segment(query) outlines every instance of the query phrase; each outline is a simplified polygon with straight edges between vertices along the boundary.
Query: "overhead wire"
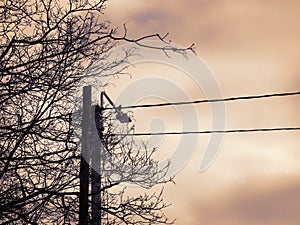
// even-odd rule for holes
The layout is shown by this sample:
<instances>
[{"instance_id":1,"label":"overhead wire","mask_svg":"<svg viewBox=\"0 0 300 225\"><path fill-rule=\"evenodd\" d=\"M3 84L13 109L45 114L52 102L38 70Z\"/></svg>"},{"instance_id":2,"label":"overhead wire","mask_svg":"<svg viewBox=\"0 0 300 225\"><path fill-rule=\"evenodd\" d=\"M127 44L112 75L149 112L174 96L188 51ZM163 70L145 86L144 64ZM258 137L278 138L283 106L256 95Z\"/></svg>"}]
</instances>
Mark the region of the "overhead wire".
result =
<instances>
[{"instance_id":1,"label":"overhead wire","mask_svg":"<svg viewBox=\"0 0 300 225\"><path fill-rule=\"evenodd\" d=\"M287 96L300 95L300 91L296 92L287 92L277 93L258 95L253 95L234 97L222 98L210 99L206 99L190 101L168 102L169 103L146 104L135 105L121 106L118 107L118 110L123 109L146 108L167 106L182 105L194 104L209 103L221 102L234 101L243 100L258 99L267 98L280 97ZM295 131L300 130L300 127L275 127L273 128L266 128L244 129L240 129L218 130L213 130L195 131L163 132L144 132L136 133L118 134L114 135L131 136L143 136L174 135L197 134L202 134L225 133L244 133L263 132L286 131ZM102 110L113 109L115 108L110 107L106 107Z\"/></svg>"},{"instance_id":2,"label":"overhead wire","mask_svg":"<svg viewBox=\"0 0 300 225\"><path fill-rule=\"evenodd\" d=\"M125 106L121 106L120 109L125 109L144 108L158 107L169 106L180 105L197 104L208 103L225 102L232 101L245 100L256 99L267 98L280 97L287 96L300 95L300 91L296 92L288 92L278 93L259 95L240 96L238 97L221 98L211 99L206 99L190 101L189 101L170 102L166 103L148 104L132 105ZM103 110L111 109L115 109L114 108L110 107L104 107Z\"/></svg>"},{"instance_id":3,"label":"overhead wire","mask_svg":"<svg viewBox=\"0 0 300 225\"><path fill-rule=\"evenodd\" d=\"M119 134L113 134L116 135L135 136L149 136L169 135L175 135L194 134L204 134L223 133L246 133L261 132L288 131L293 131L300 130L300 127L276 127L274 128L265 128L245 129L241 129L221 130L213 130L195 131L191 131L171 132L143 132L139 133Z\"/></svg>"}]
</instances>

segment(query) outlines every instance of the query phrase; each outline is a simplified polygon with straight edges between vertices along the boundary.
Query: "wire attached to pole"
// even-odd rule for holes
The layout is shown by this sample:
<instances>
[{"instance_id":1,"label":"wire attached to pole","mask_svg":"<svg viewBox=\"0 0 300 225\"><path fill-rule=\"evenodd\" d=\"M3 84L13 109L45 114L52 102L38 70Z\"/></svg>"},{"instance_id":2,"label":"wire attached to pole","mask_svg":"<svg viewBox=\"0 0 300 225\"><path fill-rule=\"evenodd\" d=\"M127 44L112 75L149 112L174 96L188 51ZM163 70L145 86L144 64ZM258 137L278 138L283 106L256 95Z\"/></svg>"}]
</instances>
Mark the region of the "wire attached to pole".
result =
<instances>
[{"instance_id":1,"label":"wire attached to pole","mask_svg":"<svg viewBox=\"0 0 300 225\"><path fill-rule=\"evenodd\" d=\"M265 132L284 131L295 131L300 130L300 127L279 127L277 128L267 128L247 129L241 129L221 130L214 130L196 131L192 131L172 132L154 132L156 133L147 132L123 134L115 134L113 135L128 136L148 136L171 135L179 135L198 134L203 134L222 133L244 133L261 132Z\"/></svg>"},{"instance_id":2,"label":"wire attached to pole","mask_svg":"<svg viewBox=\"0 0 300 225\"><path fill-rule=\"evenodd\" d=\"M184 101L168 103L148 104L135 105L123 106L120 108L125 109L142 108L161 107L165 106L184 105L194 104L211 103L223 102L232 101L244 100L259 99L265 98L282 97L287 96L300 95L300 91L296 92L288 92L278 93L259 95L240 96L238 97L221 98L213 99L208 99L189 101ZM113 107L105 107L107 108L103 108L103 110L114 109Z\"/></svg>"}]
</instances>

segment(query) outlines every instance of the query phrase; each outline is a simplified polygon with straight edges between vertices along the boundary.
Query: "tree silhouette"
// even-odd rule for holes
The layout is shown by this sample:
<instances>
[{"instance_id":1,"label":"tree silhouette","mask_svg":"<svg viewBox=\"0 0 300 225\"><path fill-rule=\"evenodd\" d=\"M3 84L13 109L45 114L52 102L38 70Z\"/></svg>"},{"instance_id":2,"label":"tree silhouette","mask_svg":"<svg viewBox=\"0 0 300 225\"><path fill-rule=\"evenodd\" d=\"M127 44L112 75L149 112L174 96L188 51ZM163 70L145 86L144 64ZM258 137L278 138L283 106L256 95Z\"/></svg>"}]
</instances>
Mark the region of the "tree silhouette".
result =
<instances>
[{"instance_id":1,"label":"tree silhouette","mask_svg":"<svg viewBox=\"0 0 300 225\"><path fill-rule=\"evenodd\" d=\"M0 220L3 224L76 224L79 217L78 207L80 194L79 184L80 151L78 147L72 123L72 111L74 103L74 94L87 69L96 61L107 59L110 50L120 41L133 42L144 47L142 40L155 38L166 44L162 51L175 50L181 53L192 48L182 49L169 49L165 37L155 34L135 39L128 39L125 25L123 35L117 37L117 29L110 28L109 21L103 21L101 17L105 8L106 0L91 1L87 0L68 0L66 5L62 5L58 0L5 0L0 3L0 114ZM115 135L121 127L115 124L115 114L107 112L104 122L106 131L103 136L106 151L103 155L103 172L101 176L103 180L101 188L103 224L146 224L169 223L161 210L167 206L162 199L162 193L141 195L137 197L127 197L125 189L115 189L122 183L133 183L145 188L149 188L158 183L170 181L161 179L166 168L158 169L157 162L152 159L152 151L141 151L147 146L136 143L132 138ZM131 53L127 52L124 57L112 62L103 63L101 70L104 74L127 60Z\"/></svg>"}]
</instances>

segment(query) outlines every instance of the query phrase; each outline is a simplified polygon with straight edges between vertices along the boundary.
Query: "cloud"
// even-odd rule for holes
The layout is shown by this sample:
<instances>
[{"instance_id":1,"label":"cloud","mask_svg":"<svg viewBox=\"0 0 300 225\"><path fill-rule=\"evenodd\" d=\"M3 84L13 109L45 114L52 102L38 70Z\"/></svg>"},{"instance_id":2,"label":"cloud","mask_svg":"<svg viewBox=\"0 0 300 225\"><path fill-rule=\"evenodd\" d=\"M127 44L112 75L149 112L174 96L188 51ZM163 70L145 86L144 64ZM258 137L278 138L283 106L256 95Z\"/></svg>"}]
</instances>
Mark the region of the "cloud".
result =
<instances>
[{"instance_id":1,"label":"cloud","mask_svg":"<svg viewBox=\"0 0 300 225\"><path fill-rule=\"evenodd\" d=\"M224 225L235 224L241 224L245 225L256 224L270 224L275 225L294 224L298 224L300 218L299 214L300 202L300 186L299 177L288 178L282 177L277 177L277 179L264 180L264 181L258 179L249 181L238 187L223 191L215 196L205 199L205 201L194 202L190 208L190 217L194 218L194 224L201 223L206 225L213 224L220 224Z\"/></svg>"},{"instance_id":2,"label":"cloud","mask_svg":"<svg viewBox=\"0 0 300 225\"><path fill-rule=\"evenodd\" d=\"M131 27L130 32L137 35L160 32L164 33L170 32L173 40L182 44L187 43L196 42L198 47L205 48L209 48L215 51L219 50L228 51L247 51L264 54L269 52L289 54L290 40L296 41L299 37L299 24L297 8L300 6L300 1L291 1L292 7L284 1L278 0L271 3L267 1L241 1L237 0L229 1L188 0L182 1L176 1L176 5L172 0L161 1L155 0L150 1L140 0L139 1L133 0L129 2L124 0L112 0L108 2L108 13L110 18L120 23L126 21L130 22ZM158 23L149 23L149 18L156 21ZM163 22L158 25L163 17Z\"/></svg>"},{"instance_id":3,"label":"cloud","mask_svg":"<svg viewBox=\"0 0 300 225\"><path fill-rule=\"evenodd\" d=\"M158 32L162 34L169 32L173 42L186 46L195 42L199 56L203 58L214 72L225 97L291 91L296 91L300 88L299 69L300 46L299 13L300 1L294 0L289 1L279 0L270 1L248 0L243 1L189 0L182 1L166 0L131 0L111 0L108 6L108 16L117 26L122 26L123 22L128 21L128 31L131 38ZM280 225L285 224L299 224L298 210L300 206L300 186L299 177L288 177L299 173L298 144L299 132L276 132L275 133L237 134L226 136L219 156L211 168L203 174L196 174L202 155L196 153L185 169L176 178L177 185L167 193L170 202L175 202L169 211L178 218L177 225L213 225L217 224L226 225L237 224L241 225L264 224ZM227 128L248 128L284 126L299 126L299 96L255 101L227 103ZM206 150L201 136L200 154ZM201 110L201 119L205 120L208 116Z\"/></svg>"}]
</instances>

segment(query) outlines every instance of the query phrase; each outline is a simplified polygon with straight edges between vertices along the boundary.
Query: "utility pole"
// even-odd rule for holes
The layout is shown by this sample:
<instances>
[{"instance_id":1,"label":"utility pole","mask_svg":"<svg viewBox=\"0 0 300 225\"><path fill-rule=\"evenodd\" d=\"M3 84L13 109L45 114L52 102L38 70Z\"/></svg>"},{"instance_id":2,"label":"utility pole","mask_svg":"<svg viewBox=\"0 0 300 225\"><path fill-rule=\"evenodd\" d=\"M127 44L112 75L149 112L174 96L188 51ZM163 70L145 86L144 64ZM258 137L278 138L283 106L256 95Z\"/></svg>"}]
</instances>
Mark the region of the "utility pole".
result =
<instances>
[{"instance_id":1,"label":"utility pole","mask_svg":"<svg viewBox=\"0 0 300 225\"><path fill-rule=\"evenodd\" d=\"M100 106L96 105L92 107L94 114L92 121L92 128L91 126L92 132L91 148L92 156L92 225L101 225L101 169L101 156L103 152L103 148L104 146L102 142L103 130L103 118L102 114L103 104L103 96L101 92L100 101Z\"/></svg>"},{"instance_id":2,"label":"utility pole","mask_svg":"<svg viewBox=\"0 0 300 225\"><path fill-rule=\"evenodd\" d=\"M88 202L89 180L89 173L90 151L90 131L91 125L90 127L91 115L91 86L83 86L83 104L82 121L81 126L82 130L81 151L80 174L79 173L80 183L79 208L79 225L88 225Z\"/></svg>"}]
</instances>

